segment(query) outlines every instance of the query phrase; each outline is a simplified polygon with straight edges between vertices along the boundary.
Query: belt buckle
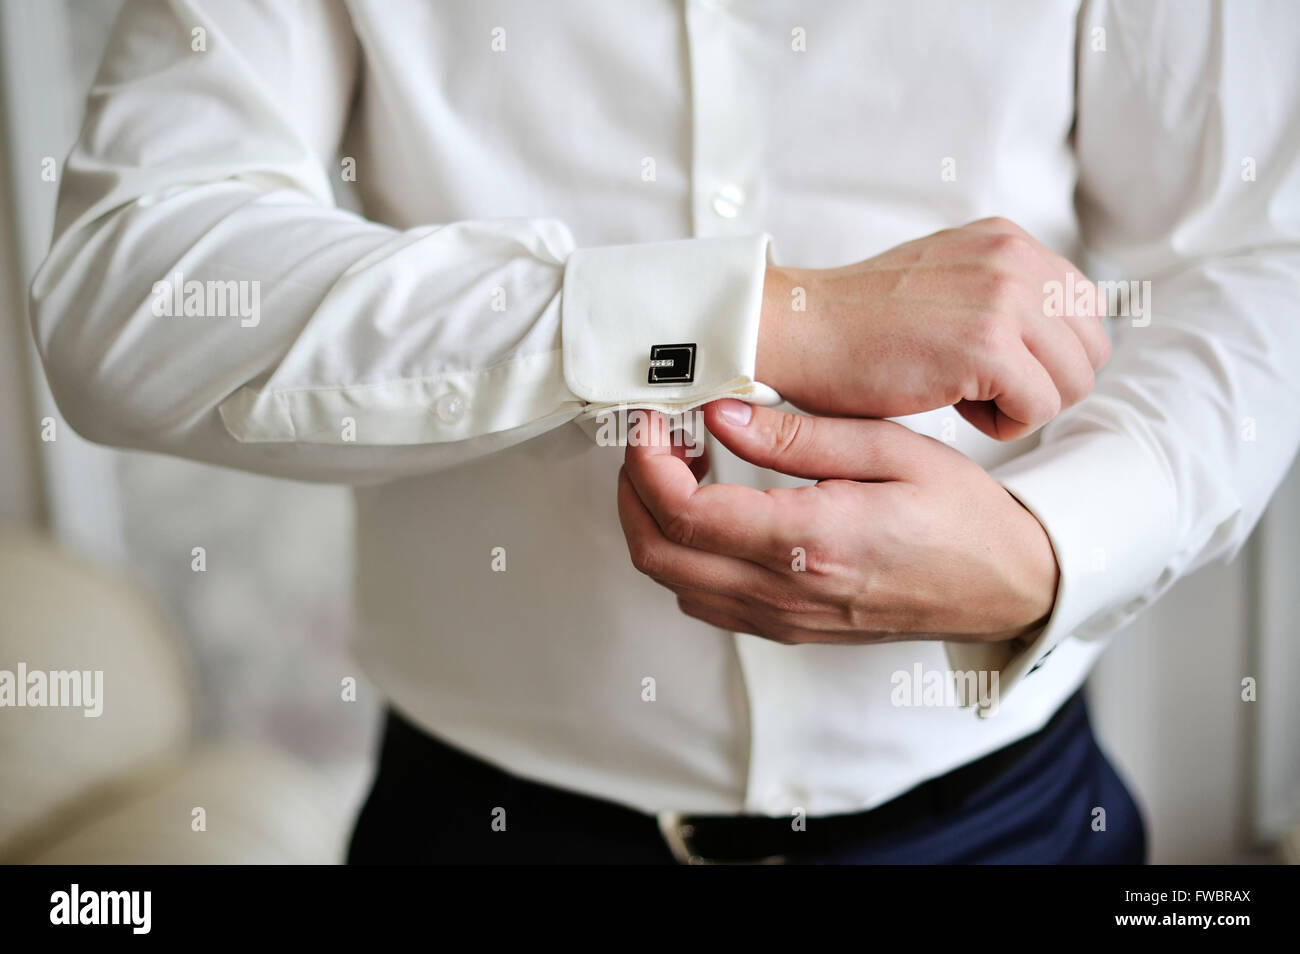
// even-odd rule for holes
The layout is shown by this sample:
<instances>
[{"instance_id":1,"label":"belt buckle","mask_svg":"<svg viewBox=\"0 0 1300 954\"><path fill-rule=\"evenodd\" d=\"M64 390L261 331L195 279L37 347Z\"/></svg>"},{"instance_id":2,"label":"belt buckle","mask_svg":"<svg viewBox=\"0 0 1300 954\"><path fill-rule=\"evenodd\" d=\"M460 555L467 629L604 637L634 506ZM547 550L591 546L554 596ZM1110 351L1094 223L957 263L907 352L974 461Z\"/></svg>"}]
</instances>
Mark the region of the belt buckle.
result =
<instances>
[{"instance_id":1,"label":"belt buckle","mask_svg":"<svg viewBox=\"0 0 1300 954\"><path fill-rule=\"evenodd\" d=\"M767 865L787 863L787 857L779 855L773 855L751 860L717 860L702 856L694 849L692 842L695 832L694 826L683 813L664 811L657 814L658 825L662 836L674 858L679 864L688 865Z\"/></svg>"}]
</instances>

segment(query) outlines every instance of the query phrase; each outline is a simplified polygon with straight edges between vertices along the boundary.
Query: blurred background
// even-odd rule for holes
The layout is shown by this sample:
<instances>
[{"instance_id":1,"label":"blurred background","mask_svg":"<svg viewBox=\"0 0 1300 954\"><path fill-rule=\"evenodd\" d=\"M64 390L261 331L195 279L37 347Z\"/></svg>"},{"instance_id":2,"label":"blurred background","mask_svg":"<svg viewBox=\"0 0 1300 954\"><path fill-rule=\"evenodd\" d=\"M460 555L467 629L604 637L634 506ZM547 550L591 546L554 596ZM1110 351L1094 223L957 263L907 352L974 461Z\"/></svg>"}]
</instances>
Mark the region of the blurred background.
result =
<instances>
[{"instance_id":1,"label":"blurred background","mask_svg":"<svg viewBox=\"0 0 1300 954\"><path fill-rule=\"evenodd\" d=\"M66 427L47 390L27 326L27 286L49 244L59 173L80 125L83 100L120 4L117 0L0 0L0 551L0 669L103 669L113 703L98 720L84 720L79 710L0 709L0 862L338 861L367 783L380 703L342 647L351 621L350 491L344 488L299 484L88 444ZM1098 734L1146 810L1154 863L1300 863L1300 580L1300 470L1293 470L1251 541L1232 565L1211 567L1185 579L1152 610L1117 636L1089 685ZM1255 680L1255 702L1242 699L1246 679Z\"/></svg>"}]
</instances>

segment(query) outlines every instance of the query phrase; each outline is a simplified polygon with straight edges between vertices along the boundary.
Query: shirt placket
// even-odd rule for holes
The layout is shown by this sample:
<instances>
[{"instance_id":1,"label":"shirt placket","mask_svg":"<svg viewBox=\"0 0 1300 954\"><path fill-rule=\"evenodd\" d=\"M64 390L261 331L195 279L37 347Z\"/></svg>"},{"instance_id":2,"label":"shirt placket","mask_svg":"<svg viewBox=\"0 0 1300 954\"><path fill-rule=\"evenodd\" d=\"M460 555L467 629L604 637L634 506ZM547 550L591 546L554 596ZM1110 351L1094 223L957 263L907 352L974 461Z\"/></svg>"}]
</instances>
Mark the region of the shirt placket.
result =
<instances>
[{"instance_id":1,"label":"shirt placket","mask_svg":"<svg viewBox=\"0 0 1300 954\"><path fill-rule=\"evenodd\" d=\"M743 55L744 30L743 5L735 0L685 0L692 106L691 206L693 234L698 237L748 235L761 232L762 184L761 165L765 134L759 85ZM773 746L778 735L763 702L772 695L761 690L765 669L762 651L753 638L732 634L748 710L750 737L744 812L782 814L789 810L790 794L782 783L781 758ZM722 460L715 445L712 459Z\"/></svg>"}]
</instances>

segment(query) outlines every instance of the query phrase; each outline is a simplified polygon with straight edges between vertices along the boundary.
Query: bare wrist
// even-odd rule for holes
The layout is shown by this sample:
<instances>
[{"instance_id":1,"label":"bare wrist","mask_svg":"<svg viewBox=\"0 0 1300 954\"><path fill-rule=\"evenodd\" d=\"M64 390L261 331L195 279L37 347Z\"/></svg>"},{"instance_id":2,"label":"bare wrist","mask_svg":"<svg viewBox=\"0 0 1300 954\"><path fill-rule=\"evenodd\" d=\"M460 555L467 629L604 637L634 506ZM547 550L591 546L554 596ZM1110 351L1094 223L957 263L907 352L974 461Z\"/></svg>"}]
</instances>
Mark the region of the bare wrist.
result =
<instances>
[{"instance_id":1,"label":"bare wrist","mask_svg":"<svg viewBox=\"0 0 1300 954\"><path fill-rule=\"evenodd\" d=\"M787 363L788 352L787 339L787 327L792 305L791 293L796 285L788 270L769 264L766 270L763 290L755 369L756 378L784 395L790 384Z\"/></svg>"}]
</instances>

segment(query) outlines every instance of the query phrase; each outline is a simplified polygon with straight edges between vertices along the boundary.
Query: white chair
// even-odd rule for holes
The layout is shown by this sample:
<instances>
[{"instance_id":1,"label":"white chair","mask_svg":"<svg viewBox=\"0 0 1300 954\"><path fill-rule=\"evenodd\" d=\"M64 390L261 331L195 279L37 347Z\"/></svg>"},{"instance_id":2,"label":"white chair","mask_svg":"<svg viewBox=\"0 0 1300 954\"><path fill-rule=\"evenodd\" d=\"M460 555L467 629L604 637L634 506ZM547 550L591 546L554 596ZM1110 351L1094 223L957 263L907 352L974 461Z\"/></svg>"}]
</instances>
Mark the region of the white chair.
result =
<instances>
[{"instance_id":1,"label":"white chair","mask_svg":"<svg viewBox=\"0 0 1300 954\"><path fill-rule=\"evenodd\" d=\"M207 746L194 741L191 711L193 681L181 646L157 608L126 580L64 555L51 543L23 532L0 531L0 670L16 673L21 662L28 671L103 671L102 715L89 719L82 708L0 707L0 863L123 864L146 863L334 863L340 861L350 821L348 800L332 785L286 754L261 745Z\"/></svg>"}]
</instances>

